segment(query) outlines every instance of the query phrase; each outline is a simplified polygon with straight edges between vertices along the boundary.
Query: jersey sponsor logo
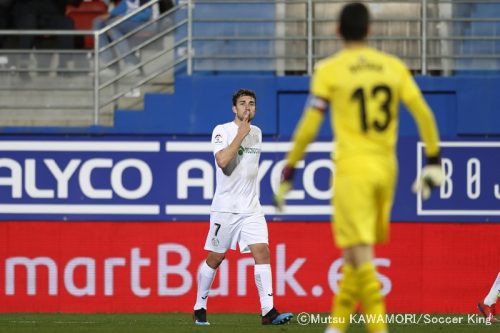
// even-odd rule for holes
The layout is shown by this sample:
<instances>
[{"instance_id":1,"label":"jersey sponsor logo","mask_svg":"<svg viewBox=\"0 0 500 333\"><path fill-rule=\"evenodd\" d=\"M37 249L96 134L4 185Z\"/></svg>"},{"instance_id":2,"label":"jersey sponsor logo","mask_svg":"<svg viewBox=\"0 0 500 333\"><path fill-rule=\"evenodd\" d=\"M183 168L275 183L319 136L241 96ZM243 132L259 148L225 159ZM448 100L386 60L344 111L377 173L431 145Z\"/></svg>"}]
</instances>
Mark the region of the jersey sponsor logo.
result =
<instances>
[{"instance_id":1,"label":"jersey sponsor logo","mask_svg":"<svg viewBox=\"0 0 500 333\"><path fill-rule=\"evenodd\" d=\"M238 154L241 155L244 153L249 154L260 154L261 152L261 150L262 149L249 147L247 148L240 146L239 151L238 149Z\"/></svg>"}]
</instances>

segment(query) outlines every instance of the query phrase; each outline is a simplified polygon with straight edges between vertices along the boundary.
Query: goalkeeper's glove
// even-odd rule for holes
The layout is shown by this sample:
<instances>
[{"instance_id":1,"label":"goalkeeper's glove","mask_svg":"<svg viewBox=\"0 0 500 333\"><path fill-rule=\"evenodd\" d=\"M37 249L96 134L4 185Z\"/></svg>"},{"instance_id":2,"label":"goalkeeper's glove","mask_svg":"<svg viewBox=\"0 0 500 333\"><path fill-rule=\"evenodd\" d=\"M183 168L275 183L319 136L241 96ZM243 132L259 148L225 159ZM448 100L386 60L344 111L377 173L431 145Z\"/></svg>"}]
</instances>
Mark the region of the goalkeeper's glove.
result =
<instances>
[{"instance_id":1,"label":"goalkeeper's glove","mask_svg":"<svg viewBox=\"0 0 500 333\"><path fill-rule=\"evenodd\" d=\"M287 165L282 171L280 182L278 189L274 197L274 204L279 211L282 210L285 203L285 197L287 193L291 190L292 186L295 169L292 167Z\"/></svg>"},{"instance_id":2,"label":"goalkeeper's glove","mask_svg":"<svg viewBox=\"0 0 500 333\"><path fill-rule=\"evenodd\" d=\"M412 189L414 193L421 193L422 199L427 200L430 196L433 188L439 187L443 184L445 177L444 173L442 169L439 157L435 157L431 158L428 158L428 164L422 168L421 172L420 177L417 178L413 184Z\"/></svg>"}]
</instances>

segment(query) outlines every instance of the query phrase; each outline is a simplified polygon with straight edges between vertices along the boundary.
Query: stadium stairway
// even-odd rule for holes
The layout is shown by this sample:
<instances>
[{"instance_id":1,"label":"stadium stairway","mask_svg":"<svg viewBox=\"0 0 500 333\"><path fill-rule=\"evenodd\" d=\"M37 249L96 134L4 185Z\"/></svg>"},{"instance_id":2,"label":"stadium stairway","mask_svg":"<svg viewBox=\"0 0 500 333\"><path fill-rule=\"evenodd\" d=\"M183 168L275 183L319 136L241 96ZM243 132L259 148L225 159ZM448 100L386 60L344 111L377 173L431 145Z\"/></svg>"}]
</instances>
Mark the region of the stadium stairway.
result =
<instances>
[{"instance_id":1,"label":"stadium stairway","mask_svg":"<svg viewBox=\"0 0 500 333\"><path fill-rule=\"evenodd\" d=\"M168 93L173 91L173 85L174 77L173 72L167 72L134 89L129 88L154 70L154 68L145 67L142 75L127 76L100 90L100 105L110 100L119 93L128 92L125 95L100 108L98 122L94 123L94 103L93 76L85 74L67 76L63 75L58 76L53 72L43 75L31 73L23 78L18 72L0 72L0 126L5 127L14 126L37 127L41 126L58 127L80 127L96 125L105 126L114 126L114 110L126 110L132 112L138 112L144 110L144 98L147 93L154 92ZM102 83L106 83L109 78L102 78ZM153 64L145 66L155 67L161 64Z\"/></svg>"},{"instance_id":2,"label":"stadium stairway","mask_svg":"<svg viewBox=\"0 0 500 333\"><path fill-rule=\"evenodd\" d=\"M94 55L92 51L78 50L64 51L72 56L67 69L61 70L57 66L60 50L55 49L39 50L30 54L24 71L15 66L19 63L19 54L23 53L12 49L0 50L0 127L22 127L26 128L37 127L72 128L82 128L94 126L114 127L116 110L143 113L145 95L149 93L171 93L173 89L175 61L174 52L175 41L172 16L175 12L167 12L152 22L155 29L151 29L151 25L143 27L127 38L131 48L139 60L134 69L125 69L123 57L116 58L114 66L120 65L121 71L114 75L105 76L104 72L99 73L98 106L97 117L95 113L95 96Z\"/></svg>"}]
</instances>

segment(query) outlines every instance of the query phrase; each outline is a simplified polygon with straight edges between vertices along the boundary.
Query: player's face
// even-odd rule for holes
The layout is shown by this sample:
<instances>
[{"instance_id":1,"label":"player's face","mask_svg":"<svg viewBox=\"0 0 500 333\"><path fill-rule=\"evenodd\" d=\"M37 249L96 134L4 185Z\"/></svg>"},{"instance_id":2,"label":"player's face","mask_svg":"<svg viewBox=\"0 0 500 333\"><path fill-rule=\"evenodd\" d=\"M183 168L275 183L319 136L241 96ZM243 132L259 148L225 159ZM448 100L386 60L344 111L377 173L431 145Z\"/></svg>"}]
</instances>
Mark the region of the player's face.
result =
<instances>
[{"instance_id":1,"label":"player's face","mask_svg":"<svg viewBox=\"0 0 500 333\"><path fill-rule=\"evenodd\" d=\"M255 116L256 110L256 104L254 98L250 96L247 96L243 95L238 98L236 102L236 106L233 106L233 111L238 119L239 121L243 121L247 113L248 113L250 122Z\"/></svg>"}]
</instances>

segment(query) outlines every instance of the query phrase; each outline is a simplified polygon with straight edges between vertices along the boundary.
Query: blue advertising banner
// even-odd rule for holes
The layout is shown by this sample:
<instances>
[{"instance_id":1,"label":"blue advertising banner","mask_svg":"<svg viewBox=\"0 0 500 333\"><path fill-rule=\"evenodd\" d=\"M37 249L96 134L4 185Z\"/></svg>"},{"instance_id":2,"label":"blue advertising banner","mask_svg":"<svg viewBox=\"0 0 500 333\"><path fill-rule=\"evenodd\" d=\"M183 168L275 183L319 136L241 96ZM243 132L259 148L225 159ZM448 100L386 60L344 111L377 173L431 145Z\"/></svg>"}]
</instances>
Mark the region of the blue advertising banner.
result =
<instances>
[{"instance_id":1,"label":"blue advertising banner","mask_svg":"<svg viewBox=\"0 0 500 333\"><path fill-rule=\"evenodd\" d=\"M138 140L127 137L81 137L63 138L54 136L42 138L4 138L0 143L0 220L119 220L180 221L207 220L215 187L215 166L209 137L194 140L149 136ZM398 147L398 156L400 163L399 179L391 221L432 221L469 222L500 221L500 142L482 141L469 142L447 141L442 143L443 166L446 174L446 183L425 202L410 191L418 169L424 162L423 145L412 138L401 138ZM332 210L330 203L331 193L331 175L336 169L330 157L334 148L331 142L317 142L310 145L306 159L299 163L293 190L288 196L286 210L277 212L272 205L272 199L290 143L264 139L259 170L259 188L262 206L269 220L329 221Z\"/></svg>"},{"instance_id":2,"label":"blue advertising banner","mask_svg":"<svg viewBox=\"0 0 500 333\"><path fill-rule=\"evenodd\" d=\"M423 202L419 196L417 199L417 215L422 216L481 216L485 217L500 216L500 170L499 166L500 152L500 142L443 142L441 146L443 158L442 163L446 178L438 193L436 199L428 202ZM424 146L419 142L417 150L417 165L421 165Z\"/></svg>"}]
</instances>

